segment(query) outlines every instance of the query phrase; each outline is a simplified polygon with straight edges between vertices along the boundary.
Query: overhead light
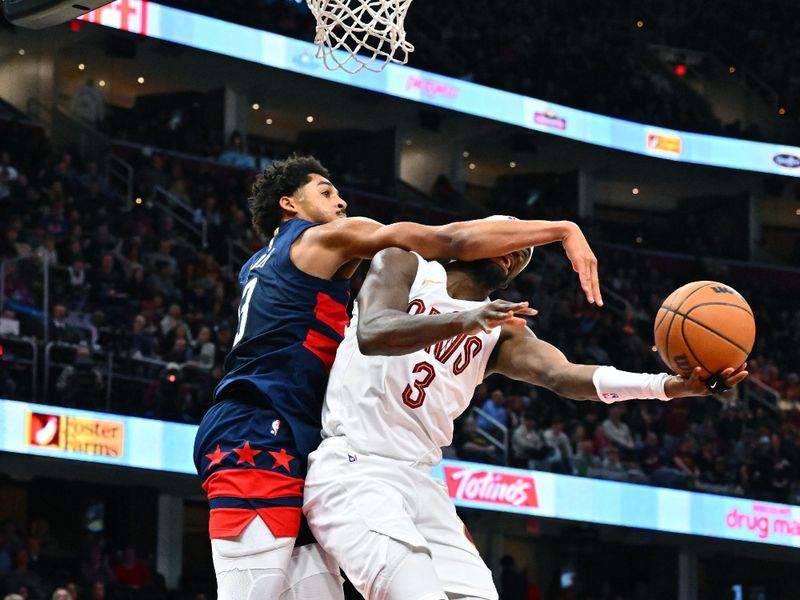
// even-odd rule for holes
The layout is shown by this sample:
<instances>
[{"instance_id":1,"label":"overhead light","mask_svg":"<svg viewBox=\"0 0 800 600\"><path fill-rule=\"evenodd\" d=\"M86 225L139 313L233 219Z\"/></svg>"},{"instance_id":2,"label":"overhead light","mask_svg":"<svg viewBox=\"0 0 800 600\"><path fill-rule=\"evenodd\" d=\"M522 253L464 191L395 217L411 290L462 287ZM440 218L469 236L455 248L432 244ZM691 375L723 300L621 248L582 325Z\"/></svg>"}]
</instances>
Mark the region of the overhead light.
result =
<instances>
[{"instance_id":1,"label":"overhead light","mask_svg":"<svg viewBox=\"0 0 800 600\"><path fill-rule=\"evenodd\" d=\"M256 103L255 102L252 106L252 108L254 111L258 111L260 108L260 104Z\"/></svg>"},{"instance_id":2,"label":"overhead light","mask_svg":"<svg viewBox=\"0 0 800 600\"><path fill-rule=\"evenodd\" d=\"M84 63L80 63L78 66L78 69L82 71L86 68Z\"/></svg>"},{"instance_id":3,"label":"overhead light","mask_svg":"<svg viewBox=\"0 0 800 600\"><path fill-rule=\"evenodd\" d=\"M632 194L634 195L638 195L640 192L639 188L635 187L632 190Z\"/></svg>"},{"instance_id":4,"label":"overhead light","mask_svg":"<svg viewBox=\"0 0 800 600\"><path fill-rule=\"evenodd\" d=\"M135 202L137 205L141 205L143 203L143 199L141 197L137 197L135 200Z\"/></svg>"},{"instance_id":5,"label":"overhead light","mask_svg":"<svg viewBox=\"0 0 800 600\"><path fill-rule=\"evenodd\" d=\"M474 163L469 163L468 167L470 171L471 170L475 170L476 168L476 164Z\"/></svg>"},{"instance_id":6,"label":"overhead light","mask_svg":"<svg viewBox=\"0 0 800 600\"><path fill-rule=\"evenodd\" d=\"M137 82L140 84L144 84L145 80L146 79L142 76L140 76L137 78Z\"/></svg>"},{"instance_id":7,"label":"overhead light","mask_svg":"<svg viewBox=\"0 0 800 600\"><path fill-rule=\"evenodd\" d=\"M272 125L273 121L273 119L271 118L267 118L265 121L266 125Z\"/></svg>"},{"instance_id":8,"label":"overhead light","mask_svg":"<svg viewBox=\"0 0 800 600\"><path fill-rule=\"evenodd\" d=\"M104 80L100 80L98 83L99 86L101 87L105 87L106 85L106 81Z\"/></svg>"},{"instance_id":9,"label":"overhead light","mask_svg":"<svg viewBox=\"0 0 800 600\"><path fill-rule=\"evenodd\" d=\"M20 56L24 56L26 53L25 49L24 48L20 48L18 51L18 53Z\"/></svg>"},{"instance_id":10,"label":"overhead light","mask_svg":"<svg viewBox=\"0 0 800 600\"><path fill-rule=\"evenodd\" d=\"M642 29L643 28L645 24L643 20L640 19L636 21L636 27L640 29Z\"/></svg>"},{"instance_id":11,"label":"overhead light","mask_svg":"<svg viewBox=\"0 0 800 600\"><path fill-rule=\"evenodd\" d=\"M309 115L306 117L306 121L309 123L313 123L314 121L314 117L313 115Z\"/></svg>"},{"instance_id":12,"label":"overhead light","mask_svg":"<svg viewBox=\"0 0 800 600\"><path fill-rule=\"evenodd\" d=\"M674 72L677 76L682 77L686 75L687 73L687 67L684 63L679 63L674 66Z\"/></svg>"},{"instance_id":13,"label":"overhead light","mask_svg":"<svg viewBox=\"0 0 800 600\"><path fill-rule=\"evenodd\" d=\"M635 238L636 245L637 244L641 244L643 243L643 239L641 235L640 235Z\"/></svg>"},{"instance_id":14,"label":"overhead light","mask_svg":"<svg viewBox=\"0 0 800 600\"><path fill-rule=\"evenodd\" d=\"M786 108L782 107L778 110L779 115L785 115L787 111L786 112Z\"/></svg>"},{"instance_id":15,"label":"overhead light","mask_svg":"<svg viewBox=\"0 0 800 600\"><path fill-rule=\"evenodd\" d=\"M734 66L730 66L728 69L728 70L730 74L734 74L736 71L736 67Z\"/></svg>"},{"instance_id":16,"label":"overhead light","mask_svg":"<svg viewBox=\"0 0 800 600\"><path fill-rule=\"evenodd\" d=\"M797 210L796 208L795 214L798 216L800 216L800 208L798 208Z\"/></svg>"},{"instance_id":17,"label":"overhead light","mask_svg":"<svg viewBox=\"0 0 800 600\"><path fill-rule=\"evenodd\" d=\"M511 161L509 164L509 167L513 169L517 167L517 163L515 161Z\"/></svg>"},{"instance_id":18,"label":"overhead light","mask_svg":"<svg viewBox=\"0 0 800 600\"><path fill-rule=\"evenodd\" d=\"M463 150L462 155L464 158L469 158L470 154L468 151L464 151Z\"/></svg>"}]
</instances>

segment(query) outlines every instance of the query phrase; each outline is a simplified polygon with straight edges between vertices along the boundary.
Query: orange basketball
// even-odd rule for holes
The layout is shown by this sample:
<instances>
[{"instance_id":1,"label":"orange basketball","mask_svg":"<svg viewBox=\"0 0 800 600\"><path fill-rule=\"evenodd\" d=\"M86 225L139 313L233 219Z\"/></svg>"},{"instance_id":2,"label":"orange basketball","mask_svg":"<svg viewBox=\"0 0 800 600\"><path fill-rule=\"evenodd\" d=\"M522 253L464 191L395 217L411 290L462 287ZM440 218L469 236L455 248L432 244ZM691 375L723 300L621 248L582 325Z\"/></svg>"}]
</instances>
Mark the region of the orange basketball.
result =
<instances>
[{"instance_id":1,"label":"orange basketball","mask_svg":"<svg viewBox=\"0 0 800 600\"><path fill-rule=\"evenodd\" d=\"M688 376L697 365L703 369L702 377L707 378L729 367L738 368L746 359L753 347L756 327L752 310L746 301L736 290L722 283L710 281L699 281L684 285L668 296L658 311L654 328L655 344L662 359L674 372Z\"/></svg>"}]
</instances>

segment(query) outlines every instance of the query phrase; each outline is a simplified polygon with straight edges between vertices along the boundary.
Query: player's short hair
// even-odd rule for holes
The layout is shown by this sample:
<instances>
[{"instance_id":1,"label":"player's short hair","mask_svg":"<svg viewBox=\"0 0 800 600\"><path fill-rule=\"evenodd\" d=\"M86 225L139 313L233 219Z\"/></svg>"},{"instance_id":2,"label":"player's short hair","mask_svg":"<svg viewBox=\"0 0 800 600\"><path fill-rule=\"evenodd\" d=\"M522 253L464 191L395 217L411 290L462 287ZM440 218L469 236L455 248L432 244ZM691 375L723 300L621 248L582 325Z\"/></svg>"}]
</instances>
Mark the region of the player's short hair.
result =
<instances>
[{"instance_id":1,"label":"player's short hair","mask_svg":"<svg viewBox=\"0 0 800 600\"><path fill-rule=\"evenodd\" d=\"M326 178L330 177L328 170L314 156L301 156L293 155L287 159L274 162L258 175L252 189L252 193L249 202L253 226L260 235L270 238L283 219L283 213L279 204L280 197L291 196L301 187L308 183L312 174L318 174Z\"/></svg>"}]
</instances>

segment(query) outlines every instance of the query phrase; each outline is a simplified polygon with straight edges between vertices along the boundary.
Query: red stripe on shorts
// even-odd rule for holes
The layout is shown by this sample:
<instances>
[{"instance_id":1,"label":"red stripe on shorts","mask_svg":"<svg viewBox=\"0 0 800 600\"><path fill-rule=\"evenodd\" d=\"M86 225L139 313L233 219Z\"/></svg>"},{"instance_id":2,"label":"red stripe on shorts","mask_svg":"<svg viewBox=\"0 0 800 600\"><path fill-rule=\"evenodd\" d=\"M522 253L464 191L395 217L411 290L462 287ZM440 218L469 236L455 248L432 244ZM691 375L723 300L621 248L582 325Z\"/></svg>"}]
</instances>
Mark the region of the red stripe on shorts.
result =
<instances>
[{"instance_id":1,"label":"red stripe on shorts","mask_svg":"<svg viewBox=\"0 0 800 600\"><path fill-rule=\"evenodd\" d=\"M250 522L257 516L263 520L275 537L298 537L302 512L301 507L270 507L257 509L229 508L211 509L209 519L209 534L211 539L230 538L239 537Z\"/></svg>"},{"instance_id":2,"label":"red stripe on shorts","mask_svg":"<svg viewBox=\"0 0 800 600\"><path fill-rule=\"evenodd\" d=\"M228 469L214 472L203 482L202 487L206 492L209 498L223 497L265 499L289 497L302 497L304 480L276 472L257 469ZM219 510L230 510L228 509L215 509Z\"/></svg>"}]
</instances>

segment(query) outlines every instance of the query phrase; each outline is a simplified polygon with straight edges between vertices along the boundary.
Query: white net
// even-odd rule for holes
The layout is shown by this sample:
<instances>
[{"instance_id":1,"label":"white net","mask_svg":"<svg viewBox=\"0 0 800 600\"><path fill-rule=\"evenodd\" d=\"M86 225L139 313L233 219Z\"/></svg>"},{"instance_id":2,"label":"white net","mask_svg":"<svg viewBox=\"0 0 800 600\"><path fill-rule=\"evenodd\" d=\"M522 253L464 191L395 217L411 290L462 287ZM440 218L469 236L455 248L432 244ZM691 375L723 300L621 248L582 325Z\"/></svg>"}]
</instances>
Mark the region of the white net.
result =
<instances>
[{"instance_id":1,"label":"white net","mask_svg":"<svg viewBox=\"0 0 800 600\"><path fill-rule=\"evenodd\" d=\"M412 0L306 0L317 22L315 40L318 47L317 57L322 59L327 68L333 70L341 68L349 73L355 73L364 69L379 72L390 62L405 64L415 47L405 40L404 20Z\"/></svg>"}]
</instances>

